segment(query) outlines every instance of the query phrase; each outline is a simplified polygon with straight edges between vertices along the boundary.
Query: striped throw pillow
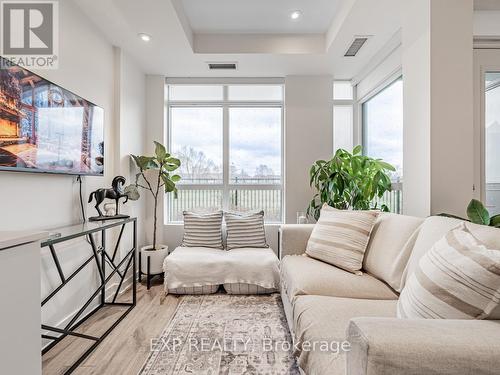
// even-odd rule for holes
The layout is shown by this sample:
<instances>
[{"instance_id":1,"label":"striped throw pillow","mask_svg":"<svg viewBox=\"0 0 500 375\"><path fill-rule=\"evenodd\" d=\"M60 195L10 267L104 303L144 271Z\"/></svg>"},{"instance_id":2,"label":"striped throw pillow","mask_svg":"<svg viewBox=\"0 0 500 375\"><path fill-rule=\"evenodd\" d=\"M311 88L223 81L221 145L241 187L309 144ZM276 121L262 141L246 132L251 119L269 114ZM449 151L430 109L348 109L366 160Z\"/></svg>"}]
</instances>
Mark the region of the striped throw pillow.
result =
<instances>
[{"instance_id":1,"label":"striped throw pillow","mask_svg":"<svg viewBox=\"0 0 500 375\"><path fill-rule=\"evenodd\" d=\"M262 248L268 247L266 240L264 225L264 211L258 212L225 212L224 215L226 223L227 239L227 249L229 250L237 248L251 247Z\"/></svg>"},{"instance_id":2,"label":"striped throw pillow","mask_svg":"<svg viewBox=\"0 0 500 375\"><path fill-rule=\"evenodd\" d=\"M378 212L374 211L362 211L338 210L325 204L321 210L320 217L312 232L306 247L306 254L311 257L320 260L356 274L361 274L362 263L364 256L373 227L378 216Z\"/></svg>"},{"instance_id":3,"label":"striped throw pillow","mask_svg":"<svg viewBox=\"0 0 500 375\"><path fill-rule=\"evenodd\" d=\"M199 213L184 211L184 234L183 241L181 246L188 247L205 247L223 249L222 236L222 226L223 212L219 211L210 213Z\"/></svg>"},{"instance_id":4,"label":"striped throw pillow","mask_svg":"<svg viewBox=\"0 0 500 375\"><path fill-rule=\"evenodd\" d=\"M398 318L449 319L488 319L492 311L500 304L500 250L489 249L471 234L464 222L449 232L430 249L420 260L414 272L410 277L399 298L397 312Z\"/></svg>"}]
</instances>

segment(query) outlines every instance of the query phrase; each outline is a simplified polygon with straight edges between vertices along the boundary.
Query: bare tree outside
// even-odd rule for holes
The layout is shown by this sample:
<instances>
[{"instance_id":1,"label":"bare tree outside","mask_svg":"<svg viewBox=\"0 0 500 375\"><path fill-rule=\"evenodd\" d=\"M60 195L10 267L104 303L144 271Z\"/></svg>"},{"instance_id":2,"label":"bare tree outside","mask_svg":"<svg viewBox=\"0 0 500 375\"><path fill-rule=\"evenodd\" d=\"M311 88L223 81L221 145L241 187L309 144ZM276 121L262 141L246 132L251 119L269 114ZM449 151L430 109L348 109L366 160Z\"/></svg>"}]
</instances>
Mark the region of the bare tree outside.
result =
<instances>
[{"instance_id":1,"label":"bare tree outside","mask_svg":"<svg viewBox=\"0 0 500 375\"><path fill-rule=\"evenodd\" d=\"M208 158L203 151L199 151L190 146L183 146L178 153L178 157L181 161L181 165L180 174L184 177L185 181L189 181L201 179L221 179L222 175L219 168L212 159Z\"/></svg>"},{"instance_id":2,"label":"bare tree outside","mask_svg":"<svg viewBox=\"0 0 500 375\"><path fill-rule=\"evenodd\" d=\"M273 169L268 166L264 164L261 164L257 167L256 167L254 175L256 177L267 177L274 176L274 173Z\"/></svg>"}]
</instances>

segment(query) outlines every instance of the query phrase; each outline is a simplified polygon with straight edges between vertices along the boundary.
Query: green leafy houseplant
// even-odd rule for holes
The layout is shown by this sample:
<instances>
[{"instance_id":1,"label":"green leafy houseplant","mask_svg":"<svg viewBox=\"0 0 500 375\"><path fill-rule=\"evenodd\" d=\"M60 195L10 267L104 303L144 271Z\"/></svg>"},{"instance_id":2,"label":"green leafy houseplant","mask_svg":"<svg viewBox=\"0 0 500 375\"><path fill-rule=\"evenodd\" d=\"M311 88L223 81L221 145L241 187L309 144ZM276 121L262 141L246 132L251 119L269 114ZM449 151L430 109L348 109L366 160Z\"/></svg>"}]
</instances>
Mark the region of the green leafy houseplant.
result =
<instances>
[{"instance_id":1,"label":"green leafy houseplant","mask_svg":"<svg viewBox=\"0 0 500 375\"><path fill-rule=\"evenodd\" d=\"M155 146L155 156L143 156L131 155L140 172L136 174L135 182L124 189L130 200L137 200L140 198L139 187L151 193L154 200L154 217L153 240L152 249L157 250L157 220L158 200L162 191L166 193L173 192L176 198L177 194L176 183L180 181L181 177L173 172L179 168L181 164L180 160L170 155L162 144L158 142L154 142Z\"/></svg>"},{"instance_id":2,"label":"green leafy houseplant","mask_svg":"<svg viewBox=\"0 0 500 375\"><path fill-rule=\"evenodd\" d=\"M390 211L386 205L377 206L373 201L375 197L382 197L385 192L391 190L391 180L388 174L389 171L396 171L393 166L381 160L362 155L362 147L358 145L353 149L352 153L342 149L338 149L330 160L317 160L310 169L310 186L317 190L307 210L308 215L313 217L317 220L319 218L321 206L325 203L337 209L350 209L357 210L380 209L384 211Z\"/></svg>"},{"instance_id":3,"label":"green leafy houseplant","mask_svg":"<svg viewBox=\"0 0 500 375\"><path fill-rule=\"evenodd\" d=\"M467 207L467 211L468 221L472 222L472 223L500 228L500 214L491 216L487 209L484 207L483 203L476 199L472 199ZM467 220L465 219L454 215L446 214L441 214L437 216L442 216L454 218L462 220Z\"/></svg>"}]
</instances>

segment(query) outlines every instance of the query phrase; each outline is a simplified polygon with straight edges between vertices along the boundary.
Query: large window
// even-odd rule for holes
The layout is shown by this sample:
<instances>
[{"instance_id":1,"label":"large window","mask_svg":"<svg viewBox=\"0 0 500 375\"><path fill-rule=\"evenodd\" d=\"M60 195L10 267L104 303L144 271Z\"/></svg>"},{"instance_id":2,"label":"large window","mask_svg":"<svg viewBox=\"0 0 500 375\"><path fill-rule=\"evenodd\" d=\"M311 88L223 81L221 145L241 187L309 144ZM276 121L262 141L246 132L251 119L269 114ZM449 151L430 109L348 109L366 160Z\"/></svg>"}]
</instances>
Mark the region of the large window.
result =
<instances>
[{"instance_id":1,"label":"large window","mask_svg":"<svg viewBox=\"0 0 500 375\"><path fill-rule=\"evenodd\" d=\"M393 186L393 191L385 195L381 202L388 205L393 212L401 213L403 169L403 83L402 78L399 78L385 87L380 91L362 103L362 127L363 149L365 154L371 157L380 158L396 167L396 172L392 173Z\"/></svg>"},{"instance_id":2,"label":"large window","mask_svg":"<svg viewBox=\"0 0 500 375\"><path fill-rule=\"evenodd\" d=\"M350 81L334 81L333 88L333 142L334 152L341 148L349 151L353 149L354 143L353 125L354 117L354 89Z\"/></svg>"},{"instance_id":3,"label":"large window","mask_svg":"<svg viewBox=\"0 0 500 375\"><path fill-rule=\"evenodd\" d=\"M372 157L380 158L396 167L397 171L393 174L393 179L401 179L403 175L403 91L402 78L395 81L371 98L362 104L363 134L363 146L365 154Z\"/></svg>"},{"instance_id":4,"label":"large window","mask_svg":"<svg viewBox=\"0 0 500 375\"><path fill-rule=\"evenodd\" d=\"M181 222L183 210L204 210L225 209L246 211L264 209L266 222L282 222L282 145L283 123L283 85L168 85L168 104L169 144L171 152L181 159L179 192L177 200L169 195L166 208L168 222Z\"/></svg>"}]
</instances>

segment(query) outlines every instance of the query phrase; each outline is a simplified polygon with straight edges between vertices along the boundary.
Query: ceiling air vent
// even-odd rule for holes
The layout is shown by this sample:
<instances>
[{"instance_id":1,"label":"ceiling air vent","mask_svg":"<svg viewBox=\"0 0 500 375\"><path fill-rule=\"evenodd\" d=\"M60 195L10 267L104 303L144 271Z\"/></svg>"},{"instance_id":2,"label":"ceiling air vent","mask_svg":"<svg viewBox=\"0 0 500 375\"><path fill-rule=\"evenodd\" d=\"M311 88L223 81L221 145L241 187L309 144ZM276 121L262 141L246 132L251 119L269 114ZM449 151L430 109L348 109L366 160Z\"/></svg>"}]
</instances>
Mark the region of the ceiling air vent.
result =
<instances>
[{"instance_id":1,"label":"ceiling air vent","mask_svg":"<svg viewBox=\"0 0 500 375\"><path fill-rule=\"evenodd\" d=\"M344 56L347 57L352 57L356 56L356 55L369 38L368 36L365 36L361 37L356 37L349 47Z\"/></svg>"},{"instance_id":2,"label":"ceiling air vent","mask_svg":"<svg viewBox=\"0 0 500 375\"><path fill-rule=\"evenodd\" d=\"M233 62L224 62L220 63L216 62L209 62L208 64L209 70L236 70L237 68L237 64Z\"/></svg>"}]
</instances>

